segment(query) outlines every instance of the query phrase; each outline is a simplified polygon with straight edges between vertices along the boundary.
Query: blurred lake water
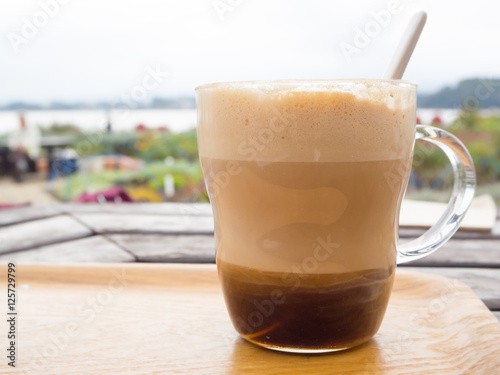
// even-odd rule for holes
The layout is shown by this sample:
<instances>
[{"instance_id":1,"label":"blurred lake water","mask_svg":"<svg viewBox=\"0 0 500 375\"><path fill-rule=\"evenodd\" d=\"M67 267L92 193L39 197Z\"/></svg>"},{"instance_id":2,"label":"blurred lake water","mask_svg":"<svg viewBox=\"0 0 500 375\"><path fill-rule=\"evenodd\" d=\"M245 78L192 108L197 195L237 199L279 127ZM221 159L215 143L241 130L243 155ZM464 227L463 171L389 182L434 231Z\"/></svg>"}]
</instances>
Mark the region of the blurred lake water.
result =
<instances>
[{"instance_id":1,"label":"blurred lake water","mask_svg":"<svg viewBox=\"0 0 500 375\"><path fill-rule=\"evenodd\" d=\"M105 111L106 110L29 110L24 112L28 124L40 126L46 128L55 123L75 125L85 131L105 130L109 115L114 131L132 131L139 123L151 128L157 128L161 126L167 126L172 132L176 133L191 129L196 127L196 109L142 109ZM423 124L430 124L435 117L439 117L444 125L452 123L458 116L460 111L456 109L425 109L417 109L417 115ZM18 128L19 124L19 111L0 111L0 135L8 133Z\"/></svg>"},{"instance_id":2,"label":"blurred lake water","mask_svg":"<svg viewBox=\"0 0 500 375\"><path fill-rule=\"evenodd\" d=\"M196 127L196 109L135 109L133 110L114 110L110 111L100 110L31 110L23 111L27 122L31 126L36 125L45 128L49 127L55 123L75 125L85 131L105 130L109 118L112 125L113 131L133 131L138 124L142 124L149 128L157 128L165 125L171 131L176 133L191 129ZM0 111L0 135L9 133L19 128L19 111Z\"/></svg>"}]
</instances>

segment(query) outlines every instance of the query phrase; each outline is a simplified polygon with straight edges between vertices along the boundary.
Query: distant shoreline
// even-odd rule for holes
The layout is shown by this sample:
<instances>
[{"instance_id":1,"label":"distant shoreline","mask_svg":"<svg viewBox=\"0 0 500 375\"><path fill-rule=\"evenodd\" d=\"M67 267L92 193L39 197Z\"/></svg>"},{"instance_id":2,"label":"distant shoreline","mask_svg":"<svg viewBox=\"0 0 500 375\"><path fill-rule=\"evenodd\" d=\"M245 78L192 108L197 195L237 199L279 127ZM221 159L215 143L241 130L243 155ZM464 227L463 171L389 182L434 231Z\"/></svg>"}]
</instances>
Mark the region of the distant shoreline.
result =
<instances>
[{"instance_id":1,"label":"distant shoreline","mask_svg":"<svg viewBox=\"0 0 500 375\"><path fill-rule=\"evenodd\" d=\"M168 109L195 109L195 97L180 97L178 98L155 98L144 103L140 102L118 100L111 102L107 101L87 102L69 102L53 101L47 104L41 104L22 101L16 101L6 104L0 106L0 111L17 111L40 110L105 110L110 111L124 109L128 109L139 110L143 109L148 110L157 109L161 110Z\"/></svg>"},{"instance_id":2,"label":"distant shoreline","mask_svg":"<svg viewBox=\"0 0 500 375\"><path fill-rule=\"evenodd\" d=\"M5 111L0 111L0 136L10 133L19 127L19 112L23 113L28 124L46 128L54 124L65 125L73 125L84 131L98 131L106 129L108 119L111 123L113 131L133 131L137 125L142 124L148 128L154 129L166 126L172 132L177 133L196 128L197 118L196 109L154 109L139 108L130 110L115 109L110 111L102 109L95 109L29 110L19 111L15 110ZM461 109L437 108L417 108L417 116L422 124L431 124L437 116L443 125L449 125L460 115ZM500 109L480 109L478 112L480 116L486 117L493 116L500 117Z\"/></svg>"},{"instance_id":3,"label":"distant shoreline","mask_svg":"<svg viewBox=\"0 0 500 375\"><path fill-rule=\"evenodd\" d=\"M39 111L88 111L122 111L125 109L119 108L114 108L110 109L102 108L60 108L62 109L54 108L39 108L33 109L0 109L0 112L15 112L19 113ZM186 110L195 110L195 107L191 108L152 108L143 107L139 108L134 108L128 109L134 111L141 111L156 110L160 111L165 110L173 111L177 110L181 111Z\"/></svg>"},{"instance_id":4,"label":"distant shoreline","mask_svg":"<svg viewBox=\"0 0 500 375\"><path fill-rule=\"evenodd\" d=\"M470 78L459 81L456 85L444 87L432 93L419 93L417 99L417 107L428 109L438 108L450 110L458 110L463 107L473 107L480 110L500 108L500 78ZM126 108L137 110L156 110L195 109L196 101L194 96L187 95L175 97L154 97L149 100L139 102L119 100L111 101L107 100L95 101L79 101L65 102L56 100L43 104L20 100L0 104L0 111L59 110L98 110L111 111Z\"/></svg>"},{"instance_id":5,"label":"distant shoreline","mask_svg":"<svg viewBox=\"0 0 500 375\"><path fill-rule=\"evenodd\" d=\"M196 128L196 109L139 109L127 110L117 109L109 111L101 109L83 109L73 110L69 109L61 110L28 110L20 111L15 110L5 111L0 111L0 135L4 135L16 130L19 126L19 112L24 114L26 121L29 126L38 126L43 128L47 128L54 124L69 125L73 125L84 131L97 131L105 129L110 120L113 131L133 131L137 125L142 124L147 127L153 129L161 127L166 127L172 132L177 133Z\"/></svg>"},{"instance_id":6,"label":"distant shoreline","mask_svg":"<svg viewBox=\"0 0 500 375\"><path fill-rule=\"evenodd\" d=\"M192 107L140 107L130 108L116 107L112 108L104 107L59 107L54 108L50 107L39 107L13 108L15 109L10 108L0 107L0 112L7 112L14 111L18 112L33 111L71 111L76 110L81 111L90 110L115 111L127 109L132 110L189 110L197 108L194 106Z\"/></svg>"}]
</instances>

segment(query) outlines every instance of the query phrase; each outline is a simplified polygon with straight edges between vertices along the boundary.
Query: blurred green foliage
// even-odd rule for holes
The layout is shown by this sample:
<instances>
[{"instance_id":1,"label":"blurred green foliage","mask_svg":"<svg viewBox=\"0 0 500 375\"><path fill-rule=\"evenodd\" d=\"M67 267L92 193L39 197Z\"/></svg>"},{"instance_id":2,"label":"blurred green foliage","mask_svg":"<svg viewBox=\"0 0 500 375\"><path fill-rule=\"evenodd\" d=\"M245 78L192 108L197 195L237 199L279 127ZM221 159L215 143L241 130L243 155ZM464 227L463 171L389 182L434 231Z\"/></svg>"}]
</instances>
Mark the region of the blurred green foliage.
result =
<instances>
[{"instance_id":1,"label":"blurred green foliage","mask_svg":"<svg viewBox=\"0 0 500 375\"><path fill-rule=\"evenodd\" d=\"M500 183L500 118L496 117L481 118L475 110L463 111L454 123L443 128L458 137L467 148L473 160L476 171L478 186L478 191L490 192L499 203L500 201L499 188L495 188ZM432 195L431 190L438 188L449 189L453 181L453 174L448 161L444 153L434 146L430 147L422 142L416 142L415 146L413 170L417 181L425 188L417 193L410 188L410 196L415 197ZM447 195L438 192L437 199ZM432 189L424 189L428 186Z\"/></svg>"},{"instance_id":2,"label":"blurred green foliage","mask_svg":"<svg viewBox=\"0 0 500 375\"><path fill-rule=\"evenodd\" d=\"M196 129L180 133L171 133L167 131L155 130L110 133L106 132L80 133L75 134L71 127L62 128L57 124L50 128L52 133L61 130L59 134L74 135L75 139L71 147L76 150L82 166L93 158L108 155L124 155L144 161L144 167L136 171L124 170L105 170L98 172L87 172L85 167L78 173L66 178L63 183L59 184L55 192L57 196L64 200L73 200L84 192L90 193L116 186L126 188L141 187L152 190L167 199L164 195L164 182L167 175L172 175L175 188L175 195L167 200L180 201L208 201L198 156Z\"/></svg>"},{"instance_id":3,"label":"blurred green foliage","mask_svg":"<svg viewBox=\"0 0 500 375\"><path fill-rule=\"evenodd\" d=\"M494 117L483 118L479 117L475 111L462 111L461 116L450 126L448 130L459 138L465 145L470 153L475 165L478 182L481 185L500 181L500 118Z\"/></svg>"},{"instance_id":4,"label":"blurred green foliage","mask_svg":"<svg viewBox=\"0 0 500 375\"><path fill-rule=\"evenodd\" d=\"M155 162L148 164L142 169L136 171L114 170L105 170L100 172L86 173L84 171L70 176L65 179L63 184L60 184L55 191L56 196L65 201L74 200L84 192L92 193L107 189L116 186L122 187L126 190L138 186L144 186L163 195L165 176L170 175L173 177L176 194L171 200L176 201L188 201L192 202L207 201L207 197L204 188L202 174L200 165L198 161L192 163L181 160L176 160L172 165L168 165L162 162Z\"/></svg>"},{"instance_id":5,"label":"blurred green foliage","mask_svg":"<svg viewBox=\"0 0 500 375\"><path fill-rule=\"evenodd\" d=\"M55 123L50 126L51 127L46 128L40 127L42 135L47 136L65 135L66 136L78 136L82 134L81 130L77 127L73 125L69 124L63 124Z\"/></svg>"},{"instance_id":6,"label":"blurred green foliage","mask_svg":"<svg viewBox=\"0 0 500 375\"><path fill-rule=\"evenodd\" d=\"M172 133L159 131L147 130L142 132L130 133L126 132L114 133L97 132L93 133L81 134L75 141L73 146L81 157L99 154L120 154L138 158L147 162L163 160L168 157L172 157L175 159L183 159L192 162L198 160L198 155L196 135L196 130L191 130L180 133Z\"/></svg>"}]
</instances>

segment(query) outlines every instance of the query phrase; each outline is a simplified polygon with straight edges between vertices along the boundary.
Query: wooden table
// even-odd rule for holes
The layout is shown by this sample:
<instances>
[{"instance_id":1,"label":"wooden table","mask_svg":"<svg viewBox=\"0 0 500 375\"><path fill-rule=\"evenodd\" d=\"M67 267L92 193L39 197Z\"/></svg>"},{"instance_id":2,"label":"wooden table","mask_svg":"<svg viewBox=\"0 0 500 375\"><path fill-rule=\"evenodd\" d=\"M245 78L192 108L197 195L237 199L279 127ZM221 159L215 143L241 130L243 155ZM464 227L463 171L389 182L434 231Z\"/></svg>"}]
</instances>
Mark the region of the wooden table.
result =
<instances>
[{"instance_id":1,"label":"wooden table","mask_svg":"<svg viewBox=\"0 0 500 375\"><path fill-rule=\"evenodd\" d=\"M0 212L0 260L20 262L54 262L58 263L77 262L158 262L181 263L214 263L213 225L210 206L206 204L130 204L106 205L90 204L82 205L70 204L20 208ZM469 286L495 315L500 321L500 215L492 232L459 231L443 248L428 257L402 266L406 268L426 273L439 274L460 280ZM412 238L422 234L422 229L401 228L400 238Z\"/></svg>"}]
</instances>

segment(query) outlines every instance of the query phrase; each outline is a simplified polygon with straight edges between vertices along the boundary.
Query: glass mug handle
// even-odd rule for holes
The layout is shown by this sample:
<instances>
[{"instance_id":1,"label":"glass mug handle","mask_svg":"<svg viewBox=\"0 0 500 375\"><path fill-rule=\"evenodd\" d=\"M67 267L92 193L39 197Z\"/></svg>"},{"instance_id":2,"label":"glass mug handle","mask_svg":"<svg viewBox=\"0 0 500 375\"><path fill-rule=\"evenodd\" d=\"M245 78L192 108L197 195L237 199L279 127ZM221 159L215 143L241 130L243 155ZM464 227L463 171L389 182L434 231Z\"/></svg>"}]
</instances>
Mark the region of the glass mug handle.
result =
<instances>
[{"instance_id":1,"label":"glass mug handle","mask_svg":"<svg viewBox=\"0 0 500 375\"><path fill-rule=\"evenodd\" d=\"M465 147L456 137L444 130L430 126L424 125L417 125L416 130L416 140L426 141L435 145L445 152L452 165L454 176L454 183L452 195L445 211L439 220L427 231L422 236L398 246L398 254L397 263L400 264L421 258L432 253L444 244L457 231L466 211L470 205L474 196L476 181L474 166L470 155Z\"/></svg>"}]
</instances>

